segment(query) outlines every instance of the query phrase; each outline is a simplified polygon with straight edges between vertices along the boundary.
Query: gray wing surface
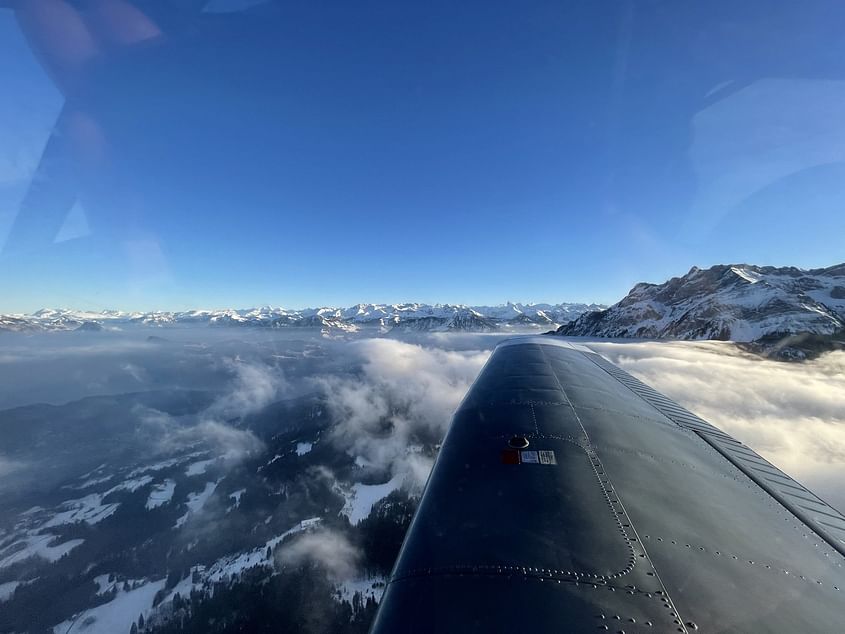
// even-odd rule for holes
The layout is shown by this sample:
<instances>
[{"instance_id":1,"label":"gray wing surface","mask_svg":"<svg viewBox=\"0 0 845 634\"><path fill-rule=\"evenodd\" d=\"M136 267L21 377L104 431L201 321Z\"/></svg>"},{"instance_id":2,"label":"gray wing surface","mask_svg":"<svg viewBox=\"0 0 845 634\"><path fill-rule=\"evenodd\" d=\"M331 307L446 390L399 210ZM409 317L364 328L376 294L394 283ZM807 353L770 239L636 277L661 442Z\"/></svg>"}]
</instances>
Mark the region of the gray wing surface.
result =
<instances>
[{"instance_id":1,"label":"gray wing surface","mask_svg":"<svg viewBox=\"0 0 845 634\"><path fill-rule=\"evenodd\" d=\"M549 337L526 337L500 343L455 414L379 608L372 632L657 632L845 632L845 517L744 445L585 348Z\"/></svg>"}]
</instances>

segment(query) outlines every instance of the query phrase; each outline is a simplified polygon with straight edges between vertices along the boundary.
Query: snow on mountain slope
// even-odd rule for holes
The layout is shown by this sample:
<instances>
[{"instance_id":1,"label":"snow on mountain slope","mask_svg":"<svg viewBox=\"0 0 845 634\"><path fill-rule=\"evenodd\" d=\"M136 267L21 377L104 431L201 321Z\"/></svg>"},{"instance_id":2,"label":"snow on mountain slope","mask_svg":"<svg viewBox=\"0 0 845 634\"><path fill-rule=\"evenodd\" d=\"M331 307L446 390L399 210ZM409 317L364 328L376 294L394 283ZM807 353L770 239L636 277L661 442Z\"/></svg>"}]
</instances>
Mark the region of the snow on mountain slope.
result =
<instances>
[{"instance_id":1,"label":"snow on mountain slope","mask_svg":"<svg viewBox=\"0 0 845 634\"><path fill-rule=\"evenodd\" d=\"M155 581L145 581L130 590L118 589L113 599L96 607L89 609L69 620L54 627L53 632L57 634L68 634L72 632L84 632L88 634L111 634L117 632L129 632L132 625L139 615L149 612L153 606L154 598L157 592L165 586L165 579Z\"/></svg>"},{"instance_id":2,"label":"snow on mountain slope","mask_svg":"<svg viewBox=\"0 0 845 634\"><path fill-rule=\"evenodd\" d=\"M832 335L845 328L845 264L820 269L804 270L792 267L764 267L741 264L737 265L717 265L705 270L694 267L684 276L673 278L662 284L638 283L621 301L605 310L586 313L557 329L556 334L582 336L730 340L738 342L753 342L764 338L802 333L817 335Z\"/></svg>"},{"instance_id":3,"label":"snow on mountain slope","mask_svg":"<svg viewBox=\"0 0 845 634\"><path fill-rule=\"evenodd\" d=\"M348 517L349 521L354 525L367 518L376 503L401 486L404 478L398 474L386 483L374 485L367 485L360 483L355 483L346 498L346 503L341 512Z\"/></svg>"},{"instance_id":4,"label":"snow on mountain slope","mask_svg":"<svg viewBox=\"0 0 845 634\"><path fill-rule=\"evenodd\" d=\"M347 308L326 307L294 310L268 306L246 309L132 312L114 311L91 312L62 309L43 309L31 314L0 315L0 331L30 332L79 330L91 332L121 328L134 325L157 326L198 325L222 327L248 326L277 328L298 326L320 328L326 331L354 332L362 327L372 326L386 330L397 327L404 330L425 331L450 331L457 330L488 331L507 326L533 326L552 327L575 318L585 312L604 307L594 304L563 303L559 304L530 304L508 303L503 305L470 307L465 305L404 303L406 304L360 304Z\"/></svg>"}]
</instances>

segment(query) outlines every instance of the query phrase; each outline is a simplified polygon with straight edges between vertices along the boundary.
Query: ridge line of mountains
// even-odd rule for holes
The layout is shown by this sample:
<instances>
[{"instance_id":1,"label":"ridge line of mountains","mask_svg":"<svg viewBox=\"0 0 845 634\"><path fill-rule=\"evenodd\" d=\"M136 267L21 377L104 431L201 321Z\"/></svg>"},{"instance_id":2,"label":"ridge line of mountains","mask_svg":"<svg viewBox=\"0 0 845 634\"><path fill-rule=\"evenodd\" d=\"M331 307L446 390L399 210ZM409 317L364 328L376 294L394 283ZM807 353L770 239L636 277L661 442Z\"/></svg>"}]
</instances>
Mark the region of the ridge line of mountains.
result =
<instances>
[{"instance_id":1,"label":"ridge line of mountains","mask_svg":"<svg viewBox=\"0 0 845 634\"><path fill-rule=\"evenodd\" d=\"M805 270L794 267L757 266L744 264L718 265L705 269L694 267L685 275L673 278L661 284L638 283L622 300L607 308L588 312L553 331L555 335L588 337L733 341L749 351L784 360L798 360L815 356L824 351L845 348L845 263L823 268Z\"/></svg>"},{"instance_id":2,"label":"ridge line of mountains","mask_svg":"<svg viewBox=\"0 0 845 634\"><path fill-rule=\"evenodd\" d=\"M360 304L347 308L326 307L298 310L270 307L244 309L132 312L113 311L91 312L46 308L28 315L0 315L0 331L36 332L68 330L108 330L130 325L155 326L202 325L211 326L318 327L327 332L349 332L376 327L380 332L449 331L490 332L523 329L550 329L548 334L581 337L734 341L749 351L787 360L809 358L827 350L845 349L845 263L824 268L808 269L740 264L715 265L703 270L694 266L684 276L674 277L661 284L637 283L623 299L609 307L583 303L535 304L509 303L496 306L469 306L461 304Z\"/></svg>"},{"instance_id":3,"label":"ridge line of mountains","mask_svg":"<svg viewBox=\"0 0 845 634\"><path fill-rule=\"evenodd\" d=\"M64 309L43 309L31 314L0 315L0 330L24 332L83 330L94 331L131 325L150 326L205 325L210 326L246 326L275 328L290 327L318 327L326 330L355 331L361 328L376 327L384 331L397 329L411 331L493 331L516 327L550 328L569 322L585 312L605 308L598 304L570 303L548 304L509 303L496 306L470 306L459 304L360 304L347 308L326 307L296 310L268 306L245 309L131 312L117 311L90 312Z\"/></svg>"}]
</instances>

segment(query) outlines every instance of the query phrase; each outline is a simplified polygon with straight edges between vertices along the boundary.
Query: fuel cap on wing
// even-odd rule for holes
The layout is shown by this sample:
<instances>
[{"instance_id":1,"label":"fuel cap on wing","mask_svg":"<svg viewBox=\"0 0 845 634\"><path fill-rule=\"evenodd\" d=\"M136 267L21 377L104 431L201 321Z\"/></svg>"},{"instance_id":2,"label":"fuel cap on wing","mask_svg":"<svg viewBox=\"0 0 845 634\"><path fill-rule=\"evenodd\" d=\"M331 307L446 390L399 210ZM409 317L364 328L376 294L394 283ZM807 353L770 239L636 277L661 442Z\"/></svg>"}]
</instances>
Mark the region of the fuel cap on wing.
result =
<instances>
[{"instance_id":1,"label":"fuel cap on wing","mask_svg":"<svg viewBox=\"0 0 845 634\"><path fill-rule=\"evenodd\" d=\"M525 449L529 444L529 440L525 436L515 435L510 438L508 442L509 446L519 449Z\"/></svg>"}]
</instances>

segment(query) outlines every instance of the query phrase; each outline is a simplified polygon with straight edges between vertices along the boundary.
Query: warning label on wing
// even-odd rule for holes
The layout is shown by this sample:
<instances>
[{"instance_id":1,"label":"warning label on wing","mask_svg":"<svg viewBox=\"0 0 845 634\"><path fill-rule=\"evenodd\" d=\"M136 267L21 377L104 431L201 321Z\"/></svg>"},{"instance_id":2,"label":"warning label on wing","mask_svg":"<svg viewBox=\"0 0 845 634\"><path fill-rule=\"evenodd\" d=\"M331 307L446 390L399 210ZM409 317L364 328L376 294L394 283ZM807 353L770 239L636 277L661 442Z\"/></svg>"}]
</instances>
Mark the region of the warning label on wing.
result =
<instances>
[{"instance_id":1,"label":"warning label on wing","mask_svg":"<svg viewBox=\"0 0 845 634\"><path fill-rule=\"evenodd\" d=\"M538 452L539 456L539 462L542 464L557 465L554 451L548 450L541 450Z\"/></svg>"},{"instance_id":2,"label":"warning label on wing","mask_svg":"<svg viewBox=\"0 0 845 634\"><path fill-rule=\"evenodd\" d=\"M539 463L538 451L521 451L521 463Z\"/></svg>"},{"instance_id":3,"label":"warning label on wing","mask_svg":"<svg viewBox=\"0 0 845 634\"><path fill-rule=\"evenodd\" d=\"M548 450L532 450L528 451L506 450L501 451L501 462L505 464L533 464L556 465L557 463L554 451Z\"/></svg>"}]
</instances>

